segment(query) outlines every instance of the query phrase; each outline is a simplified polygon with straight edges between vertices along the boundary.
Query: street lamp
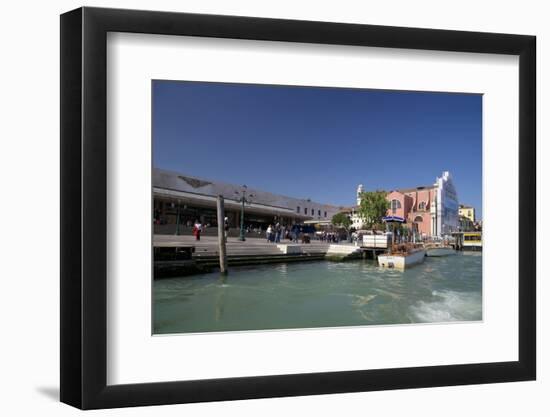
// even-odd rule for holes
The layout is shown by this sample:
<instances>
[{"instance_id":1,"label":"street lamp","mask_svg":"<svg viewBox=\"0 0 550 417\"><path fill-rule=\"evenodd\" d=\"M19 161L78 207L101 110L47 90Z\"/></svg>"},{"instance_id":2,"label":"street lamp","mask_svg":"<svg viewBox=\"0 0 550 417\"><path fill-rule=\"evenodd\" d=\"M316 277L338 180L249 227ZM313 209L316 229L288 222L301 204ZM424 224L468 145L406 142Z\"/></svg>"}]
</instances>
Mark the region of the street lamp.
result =
<instances>
[{"instance_id":1,"label":"street lamp","mask_svg":"<svg viewBox=\"0 0 550 417\"><path fill-rule=\"evenodd\" d=\"M177 207L176 222L176 228L175 235L180 235L180 200L178 199Z\"/></svg>"},{"instance_id":2,"label":"street lamp","mask_svg":"<svg viewBox=\"0 0 550 417\"><path fill-rule=\"evenodd\" d=\"M234 193L240 197L236 200L241 203L241 214L240 231L239 240L241 241L245 241L244 222L244 211L245 203L250 204L251 200L254 196L253 194L249 194L247 199L246 193L247 191L247 186L243 184L241 191L234 191L236 192Z\"/></svg>"},{"instance_id":3,"label":"street lamp","mask_svg":"<svg viewBox=\"0 0 550 417\"><path fill-rule=\"evenodd\" d=\"M179 199L178 198L177 203L176 226L175 235L180 235L181 217L181 200ZM184 213L187 209L187 205L185 203L183 206ZM172 202L170 207L174 208L176 205Z\"/></svg>"}]
</instances>

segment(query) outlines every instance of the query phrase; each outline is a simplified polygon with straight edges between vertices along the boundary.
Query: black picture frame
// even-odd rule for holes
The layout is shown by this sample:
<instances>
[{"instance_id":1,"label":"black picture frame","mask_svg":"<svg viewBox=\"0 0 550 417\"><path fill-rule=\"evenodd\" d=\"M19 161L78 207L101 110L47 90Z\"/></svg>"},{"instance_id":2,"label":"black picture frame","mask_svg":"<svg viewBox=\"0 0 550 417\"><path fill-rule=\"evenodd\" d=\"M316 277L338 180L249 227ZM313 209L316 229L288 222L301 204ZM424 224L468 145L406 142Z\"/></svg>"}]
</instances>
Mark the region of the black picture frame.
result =
<instances>
[{"instance_id":1,"label":"black picture frame","mask_svg":"<svg viewBox=\"0 0 550 417\"><path fill-rule=\"evenodd\" d=\"M93 8L84 7L61 15L61 306L60 310L61 330L61 401L82 409L90 409L290 396L534 380L536 376L536 107L536 38L532 36L335 23L148 11ZM277 41L517 55L519 59L519 253L519 361L506 362L315 373L119 385L107 386L107 310L106 260L107 228L107 172L106 49L108 32L121 32Z\"/></svg>"}]
</instances>

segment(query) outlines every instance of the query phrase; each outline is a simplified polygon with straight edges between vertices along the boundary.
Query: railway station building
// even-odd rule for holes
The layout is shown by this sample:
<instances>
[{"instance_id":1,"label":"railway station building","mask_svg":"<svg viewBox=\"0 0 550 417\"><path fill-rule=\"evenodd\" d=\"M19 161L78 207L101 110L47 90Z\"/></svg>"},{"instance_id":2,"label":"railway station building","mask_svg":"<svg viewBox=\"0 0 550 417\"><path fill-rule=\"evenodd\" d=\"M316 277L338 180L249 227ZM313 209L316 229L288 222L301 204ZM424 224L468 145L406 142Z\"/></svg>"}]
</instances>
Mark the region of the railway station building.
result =
<instances>
[{"instance_id":1,"label":"railway station building","mask_svg":"<svg viewBox=\"0 0 550 417\"><path fill-rule=\"evenodd\" d=\"M224 198L225 214L229 221L230 227L239 229L242 204L240 200L244 195L246 200L245 207L245 227L255 228L265 230L269 224L279 223L283 225L301 224L305 221L320 220L331 220L333 215L340 211L340 207L315 201L307 198L297 198L269 192L254 188L212 180L154 168L152 177L153 193L153 219L155 233L164 234L174 234L179 215L179 221L182 226L191 226L197 219L204 225L217 226L217 196L221 194Z\"/></svg>"}]
</instances>

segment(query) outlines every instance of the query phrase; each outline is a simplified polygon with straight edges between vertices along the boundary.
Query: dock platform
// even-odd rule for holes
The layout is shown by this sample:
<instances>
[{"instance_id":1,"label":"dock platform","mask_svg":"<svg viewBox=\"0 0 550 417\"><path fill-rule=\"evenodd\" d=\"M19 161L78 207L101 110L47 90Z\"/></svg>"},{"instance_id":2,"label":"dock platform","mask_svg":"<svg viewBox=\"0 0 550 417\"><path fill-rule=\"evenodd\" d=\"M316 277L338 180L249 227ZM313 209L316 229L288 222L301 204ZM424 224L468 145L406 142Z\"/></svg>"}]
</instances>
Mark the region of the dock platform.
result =
<instances>
[{"instance_id":1,"label":"dock platform","mask_svg":"<svg viewBox=\"0 0 550 417\"><path fill-rule=\"evenodd\" d=\"M226 244L226 249L228 265L249 265L288 262L318 261L328 259L336 261L365 257L364 250L360 247L348 243L332 244L315 240L310 243L294 243L289 240L283 240L279 243L273 243L261 238L248 238L243 242L235 238L230 237ZM155 258L155 278L167 276L174 276L178 270L182 270L182 274L206 272L219 267L219 250L217 236L204 236L198 241L191 236L155 235L153 242L156 253L160 247L164 251L168 248L192 248L192 255L186 260L167 260L165 254L162 259Z\"/></svg>"}]
</instances>

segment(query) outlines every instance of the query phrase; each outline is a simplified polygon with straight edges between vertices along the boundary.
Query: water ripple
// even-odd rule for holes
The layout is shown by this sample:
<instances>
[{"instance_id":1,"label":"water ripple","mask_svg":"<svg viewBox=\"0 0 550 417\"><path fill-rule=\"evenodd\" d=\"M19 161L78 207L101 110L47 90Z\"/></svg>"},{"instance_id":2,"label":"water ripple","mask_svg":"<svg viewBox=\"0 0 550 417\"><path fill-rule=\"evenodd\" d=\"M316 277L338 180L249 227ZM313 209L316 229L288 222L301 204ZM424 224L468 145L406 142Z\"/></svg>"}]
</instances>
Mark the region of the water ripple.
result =
<instances>
[{"instance_id":1,"label":"water ripple","mask_svg":"<svg viewBox=\"0 0 550 417\"><path fill-rule=\"evenodd\" d=\"M392 324L482 320L482 257L468 254L460 254L451 257L426 259L424 263L404 271L380 268L376 263L364 260L338 263L326 262L294 263L231 268L228 276L221 281L218 273L154 281L154 333L195 332L347 326L371 324Z\"/></svg>"}]
</instances>

